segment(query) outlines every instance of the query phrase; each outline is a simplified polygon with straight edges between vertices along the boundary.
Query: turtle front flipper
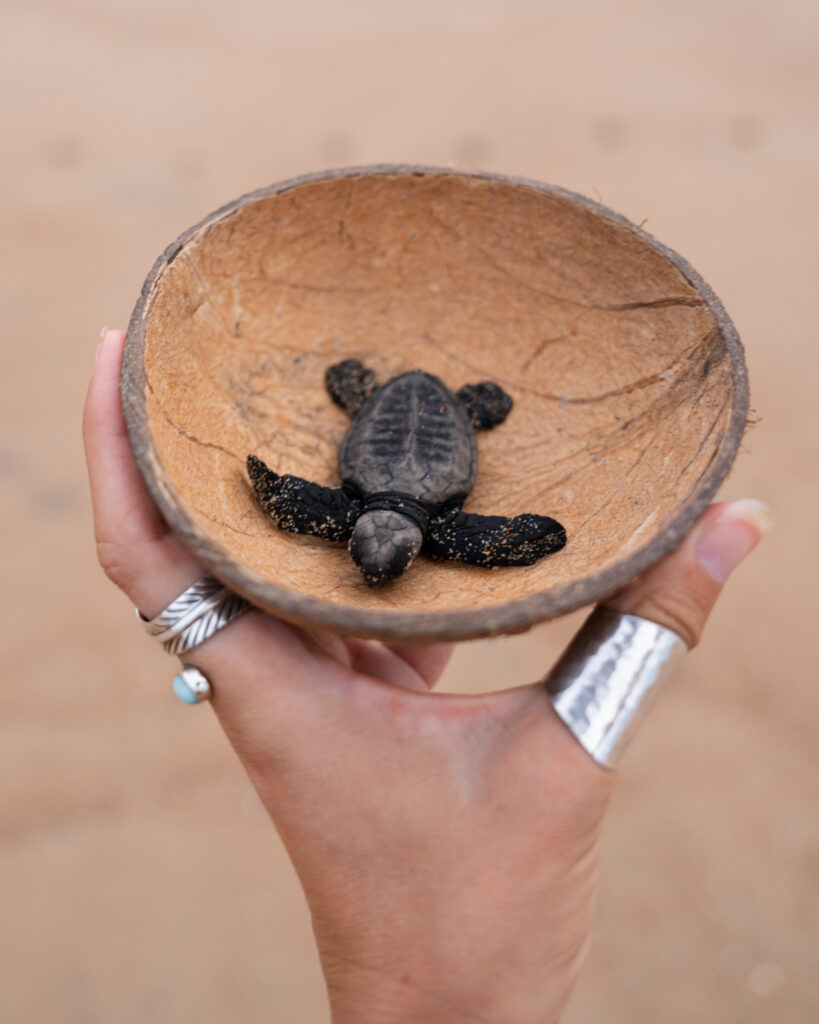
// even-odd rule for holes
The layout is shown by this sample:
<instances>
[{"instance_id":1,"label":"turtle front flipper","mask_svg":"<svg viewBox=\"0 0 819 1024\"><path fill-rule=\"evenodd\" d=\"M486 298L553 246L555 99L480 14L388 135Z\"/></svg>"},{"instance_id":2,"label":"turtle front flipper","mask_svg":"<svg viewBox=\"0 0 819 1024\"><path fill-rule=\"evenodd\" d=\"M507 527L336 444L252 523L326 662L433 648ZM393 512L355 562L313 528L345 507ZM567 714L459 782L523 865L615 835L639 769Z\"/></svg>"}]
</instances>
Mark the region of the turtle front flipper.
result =
<instances>
[{"instance_id":1,"label":"turtle front flipper","mask_svg":"<svg viewBox=\"0 0 819 1024\"><path fill-rule=\"evenodd\" d=\"M325 372L325 386L331 398L352 417L356 416L365 403L379 387L374 372L355 359L348 359L332 365Z\"/></svg>"},{"instance_id":2,"label":"turtle front flipper","mask_svg":"<svg viewBox=\"0 0 819 1024\"><path fill-rule=\"evenodd\" d=\"M423 552L435 558L462 562L485 567L531 565L543 557L559 550L566 545L566 532L562 525L554 519L534 514L522 514L512 518L465 513L459 509L451 509L431 518L424 542Z\"/></svg>"},{"instance_id":3,"label":"turtle front flipper","mask_svg":"<svg viewBox=\"0 0 819 1024\"><path fill-rule=\"evenodd\" d=\"M352 534L355 523L362 510L360 501L343 488L328 488L289 474L280 475L269 469L262 460L252 454L247 456L247 469L257 499L262 509L285 531L318 536L331 541L347 542Z\"/></svg>"},{"instance_id":4,"label":"turtle front flipper","mask_svg":"<svg viewBox=\"0 0 819 1024\"><path fill-rule=\"evenodd\" d=\"M475 384L469 384L462 386L456 394L467 412L473 429L478 430L490 429L504 422L513 407L513 400L500 386L489 380Z\"/></svg>"}]
</instances>

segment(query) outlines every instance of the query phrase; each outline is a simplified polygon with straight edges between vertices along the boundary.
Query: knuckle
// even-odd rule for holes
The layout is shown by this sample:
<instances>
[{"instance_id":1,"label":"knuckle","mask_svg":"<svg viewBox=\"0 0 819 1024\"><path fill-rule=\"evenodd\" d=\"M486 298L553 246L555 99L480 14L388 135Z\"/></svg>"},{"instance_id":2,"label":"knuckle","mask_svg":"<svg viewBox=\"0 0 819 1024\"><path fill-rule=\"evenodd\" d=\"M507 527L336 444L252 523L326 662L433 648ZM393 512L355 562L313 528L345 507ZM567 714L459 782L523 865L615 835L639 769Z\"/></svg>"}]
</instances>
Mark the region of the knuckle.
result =
<instances>
[{"instance_id":1,"label":"knuckle","mask_svg":"<svg viewBox=\"0 0 819 1024\"><path fill-rule=\"evenodd\" d=\"M98 433L104 422L95 399L93 387L89 387L83 407L81 424L82 434L86 442L95 434Z\"/></svg>"},{"instance_id":2,"label":"knuckle","mask_svg":"<svg viewBox=\"0 0 819 1024\"><path fill-rule=\"evenodd\" d=\"M122 590L127 593L129 585L132 580L133 572L127 561L122 560L122 551L119 545L115 545L104 541L97 541L97 555L99 563L107 578Z\"/></svg>"},{"instance_id":3,"label":"knuckle","mask_svg":"<svg viewBox=\"0 0 819 1024\"><path fill-rule=\"evenodd\" d=\"M652 620L677 632L691 649L699 642L707 611L696 594L686 590L669 590L651 592L644 595L638 614Z\"/></svg>"}]
</instances>

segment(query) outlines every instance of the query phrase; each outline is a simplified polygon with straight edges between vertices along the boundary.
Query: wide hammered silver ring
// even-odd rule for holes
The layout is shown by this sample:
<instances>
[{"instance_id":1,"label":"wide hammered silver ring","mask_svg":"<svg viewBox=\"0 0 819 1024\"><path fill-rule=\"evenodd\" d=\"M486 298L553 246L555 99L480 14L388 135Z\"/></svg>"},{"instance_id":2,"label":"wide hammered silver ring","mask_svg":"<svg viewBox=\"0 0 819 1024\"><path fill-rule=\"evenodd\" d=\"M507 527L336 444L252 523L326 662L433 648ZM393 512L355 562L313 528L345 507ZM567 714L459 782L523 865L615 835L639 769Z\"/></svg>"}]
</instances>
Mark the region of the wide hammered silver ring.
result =
<instances>
[{"instance_id":1,"label":"wide hammered silver ring","mask_svg":"<svg viewBox=\"0 0 819 1024\"><path fill-rule=\"evenodd\" d=\"M603 767L614 768L648 708L677 663L688 650L678 633L649 620L602 607L594 611L544 681L556 712L590 756Z\"/></svg>"},{"instance_id":2,"label":"wide hammered silver ring","mask_svg":"<svg viewBox=\"0 0 819 1024\"><path fill-rule=\"evenodd\" d=\"M209 638L251 607L246 601L214 578L206 577L195 583L155 617L148 619L137 609L137 616L149 634L162 644L166 652L180 657Z\"/></svg>"}]
</instances>

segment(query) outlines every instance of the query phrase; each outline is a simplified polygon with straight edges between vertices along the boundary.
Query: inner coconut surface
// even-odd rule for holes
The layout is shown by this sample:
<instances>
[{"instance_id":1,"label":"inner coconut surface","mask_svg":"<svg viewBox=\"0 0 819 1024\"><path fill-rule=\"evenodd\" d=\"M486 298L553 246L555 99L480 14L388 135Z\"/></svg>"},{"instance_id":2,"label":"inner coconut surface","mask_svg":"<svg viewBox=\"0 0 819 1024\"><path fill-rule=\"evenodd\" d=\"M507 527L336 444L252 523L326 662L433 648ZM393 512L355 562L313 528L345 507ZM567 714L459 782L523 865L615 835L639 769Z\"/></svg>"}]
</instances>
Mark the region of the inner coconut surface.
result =
<instances>
[{"instance_id":1,"label":"inner coconut surface","mask_svg":"<svg viewBox=\"0 0 819 1024\"><path fill-rule=\"evenodd\" d=\"M516 184L446 175L408 173L320 180L253 201L194 234L157 280L145 309L146 407L156 451L171 491L202 533L237 562L270 581L306 595L349 606L433 612L495 605L594 576L645 545L687 504L718 452L731 416L730 362L713 316L697 292L665 257L626 229L568 199ZM495 380L514 398L514 407L504 425L478 435L480 457L477 484L464 507L469 511L510 516L529 511L554 517L566 526L566 549L530 567L484 569L420 558L400 580L373 591L364 584L345 547L280 531L257 507L245 471L246 455L254 452L273 469L337 487L337 449L350 421L328 396L322 382L327 365L348 357L360 358L382 381L415 367L437 375L453 390L470 381Z\"/></svg>"}]
</instances>

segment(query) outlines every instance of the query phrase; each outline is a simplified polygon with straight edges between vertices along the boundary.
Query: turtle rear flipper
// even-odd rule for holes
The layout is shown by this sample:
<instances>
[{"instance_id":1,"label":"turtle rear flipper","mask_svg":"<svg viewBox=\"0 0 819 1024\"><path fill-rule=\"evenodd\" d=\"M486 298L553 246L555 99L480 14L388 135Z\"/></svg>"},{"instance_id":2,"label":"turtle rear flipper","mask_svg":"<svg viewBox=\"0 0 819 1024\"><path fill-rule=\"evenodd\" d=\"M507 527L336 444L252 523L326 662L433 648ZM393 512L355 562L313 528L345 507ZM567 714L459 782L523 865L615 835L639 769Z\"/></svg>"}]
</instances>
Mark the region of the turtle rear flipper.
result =
<instances>
[{"instance_id":1,"label":"turtle rear flipper","mask_svg":"<svg viewBox=\"0 0 819 1024\"><path fill-rule=\"evenodd\" d=\"M252 454L247 456L247 469L257 499L262 509L285 531L318 536L331 541L347 542L352 534L355 523L362 510L361 502L343 488L329 488L289 474L280 475L269 469L262 460Z\"/></svg>"},{"instance_id":2,"label":"turtle rear flipper","mask_svg":"<svg viewBox=\"0 0 819 1024\"><path fill-rule=\"evenodd\" d=\"M356 416L365 403L379 387L374 372L366 367L358 360L346 359L329 367L325 372L325 386L331 398L352 417Z\"/></svg>"},{"instance_id":3,"label":"turtle rear flipper","mask_svg":"<svg viewBox=\"0 0 819 1024\"><path fill-rule=\"evenodd\" d=\"M424 543L424 552L432 557L486 567L497 566L521 566L530 565L547 555L557 551L566 545L566 533L562 525L552 518L533 514L522 514L512 518L465 513L461 510L452 509L435 516L430 520Z\"/></svg>"},{"instance_id":4,"label":"turtle rear flipper","mask_svg":"<svg viewBox=\"0 0 819 1024\"><path fill-rule=\"evenodd\" d=\"M467 412L473 429L478 430L490 429L504 422L513 407L513 400L499 385L488 380L477 384L469 384L462 386L456 394Z\"/></svg>"}]
</instances>

